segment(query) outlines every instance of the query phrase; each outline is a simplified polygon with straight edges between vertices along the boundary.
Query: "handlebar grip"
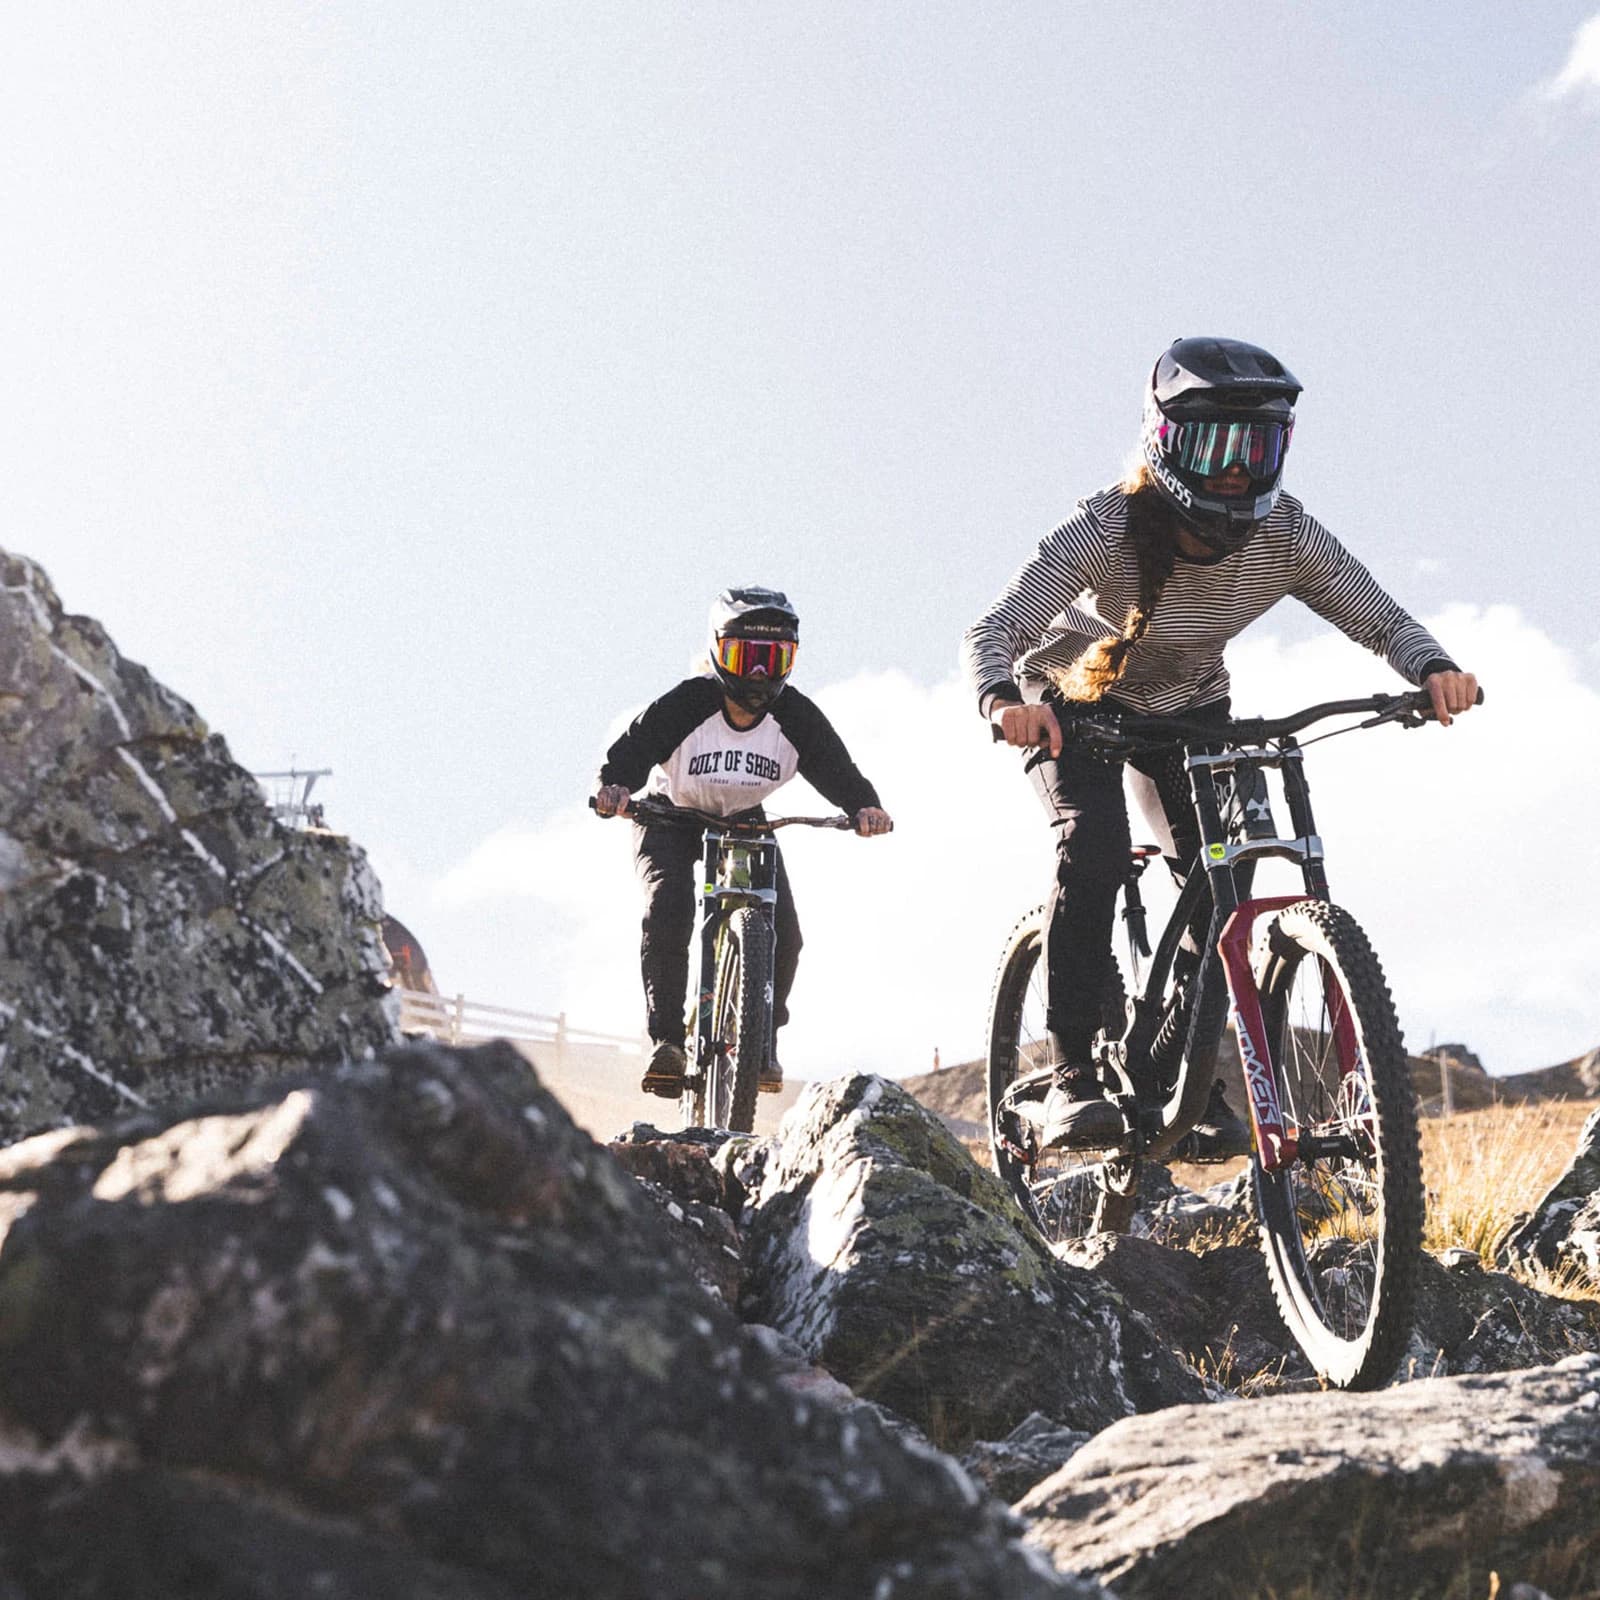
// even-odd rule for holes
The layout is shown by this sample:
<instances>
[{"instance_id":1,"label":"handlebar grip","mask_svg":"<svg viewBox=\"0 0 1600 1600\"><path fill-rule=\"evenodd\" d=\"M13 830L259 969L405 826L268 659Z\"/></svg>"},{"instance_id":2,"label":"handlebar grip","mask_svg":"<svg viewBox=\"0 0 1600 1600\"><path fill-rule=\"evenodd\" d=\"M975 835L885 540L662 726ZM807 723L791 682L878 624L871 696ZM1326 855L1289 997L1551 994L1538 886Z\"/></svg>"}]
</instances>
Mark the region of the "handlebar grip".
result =
<instances>
[{"instance_id":1,"label":"handlebar grip","mask_svg":"<svg viewBox=\"0 0 1600 1600\"><path fill-rule=\"evenodd\" d=\"M1424 722L1437 721L1433 709L1431 696L1426 689L1419 689L1413 692L1410 703L1417 716ZM1481 685L1477 690L1473 704L1480 707L1486 699Z\"/></svg>"}]
</instances>

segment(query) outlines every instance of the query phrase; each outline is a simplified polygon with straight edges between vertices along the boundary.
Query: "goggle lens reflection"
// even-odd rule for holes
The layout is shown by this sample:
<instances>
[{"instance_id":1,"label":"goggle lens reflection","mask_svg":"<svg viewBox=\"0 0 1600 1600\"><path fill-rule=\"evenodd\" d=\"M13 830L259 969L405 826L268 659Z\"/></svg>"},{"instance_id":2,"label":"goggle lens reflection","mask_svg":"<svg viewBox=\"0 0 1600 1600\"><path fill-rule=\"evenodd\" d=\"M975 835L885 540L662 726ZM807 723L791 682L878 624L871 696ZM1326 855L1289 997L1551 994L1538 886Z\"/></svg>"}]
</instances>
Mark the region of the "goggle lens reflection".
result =
<instances>
[{"instance_id":1,"label":"goggle lens reflection","mask_svg":"<svg viewBox=\"0 0 1600 1600\"><path fill-rule=\"evenodd\" d=\"M772 640L725 636L716 640L717 658L722 668L735 676L744 677L759 672L771 679L786 677L792 668L797 647L794 640Z\"/></svg>"},{"instance_id":2,"label":"goggle lens reflection","mask_svg":"<svg viewBox=\"0 0 1600 1600\"><path fill-rule=\"evenodd\" d=\"M1167 454L1179 468L1201 478L1219 475L1236 462L1245 467L1252 478L1268 479L1278 472L1292 436L1293 422L1191 422L1162 424L1160 438Z\"/></svg>"}]
</instances>

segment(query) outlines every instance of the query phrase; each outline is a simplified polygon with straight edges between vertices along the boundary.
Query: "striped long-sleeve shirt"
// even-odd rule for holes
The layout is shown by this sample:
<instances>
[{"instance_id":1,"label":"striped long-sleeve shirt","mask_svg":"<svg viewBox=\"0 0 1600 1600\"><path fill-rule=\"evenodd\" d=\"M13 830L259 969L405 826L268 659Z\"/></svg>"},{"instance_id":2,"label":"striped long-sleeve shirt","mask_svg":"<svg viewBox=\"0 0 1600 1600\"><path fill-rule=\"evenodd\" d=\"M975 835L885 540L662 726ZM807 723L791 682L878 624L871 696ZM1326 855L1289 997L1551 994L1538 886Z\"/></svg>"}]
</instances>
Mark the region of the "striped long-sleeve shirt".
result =
<instances>
[{"instance_id":1,"label":"striped long-sleeve shirt","mask_svg":"<svg viewBox=\"0 0 1600 1600\"><path fill-rule=\"evenodd\" d=\"M1217 560L1178 559L1143 636L1130 651L1113 697L1133 710L1161 716L1219 700L1229 691L1224 645L1284 596L1293 595L1354 640L1382 656L1404 678L1417 685L1428 672L1454 668L1440 645L1298 501L1285 493L1243 551ZM962 641L962 667L986 717L996 702L1019 700L1018 682L1042 683L1100 639L1119 636L1138 592L1137 557L1127 537L1127 495L1115 486L1081 501L1072 517L1044 539Z\"/></svg>"}]
</instances>

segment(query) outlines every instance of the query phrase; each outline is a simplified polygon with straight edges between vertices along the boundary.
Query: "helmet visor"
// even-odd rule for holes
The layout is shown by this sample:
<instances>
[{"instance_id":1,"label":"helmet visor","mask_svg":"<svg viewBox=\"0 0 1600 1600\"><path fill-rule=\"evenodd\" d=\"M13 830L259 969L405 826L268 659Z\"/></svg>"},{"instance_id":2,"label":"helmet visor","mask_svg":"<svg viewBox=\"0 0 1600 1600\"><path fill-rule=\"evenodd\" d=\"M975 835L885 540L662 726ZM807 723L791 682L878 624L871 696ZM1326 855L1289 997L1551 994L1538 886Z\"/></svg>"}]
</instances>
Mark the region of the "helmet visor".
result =
<instances>
[{"instance_id":1,"label":"helmet visor","mask_svg":"<svg viewBox=\"0 0 1600 1600\"><path fill-rule=\"evenodd\" d=\"M794 640L755 639L726 635L716 639L717 660L723 669L734 676L743 677L760 673L770 679L784 679L792 669L797 647Z\"/></svg>"},{"instance_id":2,"label":"helmet visor","mask_svg":"<svg viewBox=\"0 0 1600 1600\"><path fill-rule=\"evenodd\" d=\"M1163 451L1177 468L1196 477L1205 478L1222 474L1230 465L1241 464L1253 479L1270 479L1279 472L1293 432L1293 420L1283 421L1211 421L1163 422L1159 432Z\"/></svg>"}]
</instances>

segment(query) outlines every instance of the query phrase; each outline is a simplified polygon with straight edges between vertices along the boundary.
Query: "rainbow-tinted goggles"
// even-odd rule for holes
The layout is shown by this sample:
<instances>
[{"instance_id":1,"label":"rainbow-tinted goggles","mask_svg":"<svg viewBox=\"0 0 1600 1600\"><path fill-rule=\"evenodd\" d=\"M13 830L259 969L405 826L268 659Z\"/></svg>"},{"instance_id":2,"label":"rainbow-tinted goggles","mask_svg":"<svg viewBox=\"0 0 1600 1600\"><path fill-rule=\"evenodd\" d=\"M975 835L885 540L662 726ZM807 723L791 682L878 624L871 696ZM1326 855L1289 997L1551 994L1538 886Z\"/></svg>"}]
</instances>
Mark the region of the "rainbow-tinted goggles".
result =
<instances>
[{"instance_id":1,"label":"rainbow-tinted goggles","mask_svg":"<svg viewBox=\"0 0 1600 1600\"><path fill-rule=\"evenodd\" d=\"M1254 479L1268 479L1278 473L1292 436L1293 418L1283 422L1249 421L1198 421L1161 423L1158 434L1166 458L1181 470L1200 478L1219 475L1236 462L1244 467Z\"/></svg>"},{"instance_id":2,"label":"rainbow-tinted goggles","mask_svg":"<svg viewBox=\"0 0 1600 1600\"><path fill-rule=\"evenodd\" d=\"M796 641L781 639L759 639L725 635L716 640L717 659L721 667L734 676L743 677L760 673L770 679L785 678L792 668L797 648Z\"/></svg>"}]
</instances>

